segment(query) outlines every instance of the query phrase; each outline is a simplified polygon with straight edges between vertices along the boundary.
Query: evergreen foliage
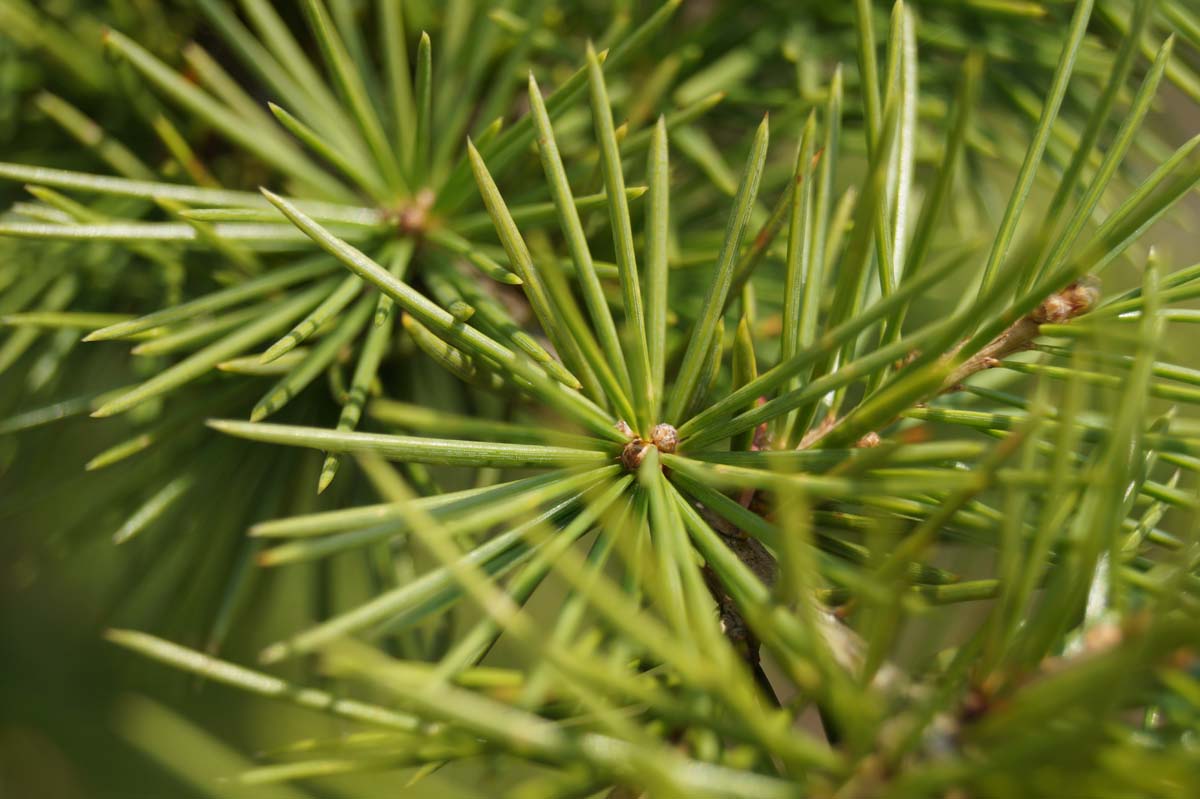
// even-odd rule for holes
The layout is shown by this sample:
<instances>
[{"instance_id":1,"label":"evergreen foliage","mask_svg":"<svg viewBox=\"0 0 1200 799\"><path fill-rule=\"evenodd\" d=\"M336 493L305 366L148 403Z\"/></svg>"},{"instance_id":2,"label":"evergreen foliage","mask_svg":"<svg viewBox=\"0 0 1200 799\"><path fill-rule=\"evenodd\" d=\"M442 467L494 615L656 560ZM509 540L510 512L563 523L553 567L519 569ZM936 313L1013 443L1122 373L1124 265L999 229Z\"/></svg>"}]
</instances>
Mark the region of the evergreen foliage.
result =
<instances>
[{"instance_id":1,"label":"evergreen foliage","mask_svg":"<svg viewBox=\"0 0 1200 799\"><path fill-rule=\"evenodd\" d=\"M0 527L38 535L25 557L69 572L96 570L100 634L117 647L203 679L203 695L223 707L248 707L275 731L270 752L235 723L221 724L230 748L150 698L128 697L112 729L205 795L401 795L404 790L523 797L1188 797L1200 795L1199 371L1189 364L1200 266L1186 263L1200 172L1200 137L1182 138L1200 100L1200 14L1183 0L789 3L324 0L92 4L0 0L8 83L0 173L15 198L0 220ZM339 721L288 735L289 704ZM496 768L470 785L472 763Z\"/></svg>"}]
</instances>

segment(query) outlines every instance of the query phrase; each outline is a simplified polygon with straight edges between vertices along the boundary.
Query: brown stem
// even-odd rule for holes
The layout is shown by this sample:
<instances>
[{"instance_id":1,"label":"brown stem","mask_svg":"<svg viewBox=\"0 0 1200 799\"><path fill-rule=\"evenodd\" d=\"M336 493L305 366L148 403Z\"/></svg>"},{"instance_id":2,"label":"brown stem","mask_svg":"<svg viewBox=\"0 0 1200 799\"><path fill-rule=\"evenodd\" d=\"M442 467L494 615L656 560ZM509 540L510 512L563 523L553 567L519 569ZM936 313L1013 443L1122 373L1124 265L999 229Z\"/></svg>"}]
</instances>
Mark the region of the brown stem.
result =
<instances>
[{"instance_id":1,"label":"brown stem","mask_svg":"<svg viewBox=\"0 0 1200 799\"><path fill-rule=\"evenodd\" d=\"M1041 324L1068 322L1094 307L1099 298L1098 283L1092 276L1085 276L1045 299L1036 309L1017 321L973 355L968 358L948 376L939 393L961 390L963 382L976 373L996 366L1006 357L1029 348L1040 333ZM757 676L762 674L760 662L760 644L716 574L706 566L703 571L706 584L717 605L723 631ZM778 567L773 557L761 543L716 514L701 506L697 509L734 554L768 587L775 585ZM862 643L853 632L836 621L831 614L825 614L826 628L822 630L834 654L843 665L853 670L861 665ZM839 424L840 418L830 415L805 434L796 449L812 447ZM899 672L889 666L876 673L876 683L896 683ZM763 449L771 443L766 439L764 423L756 433L751 449ZM857 447L875 447L881 442L877 433L869 433L856 442ZM751 489L739 498L744 506L753 510L759 496ZM947 361L956 357L965 344L965 340L943 357Z\"/></svg>"},{"instance_id":2,"label":"brown stem","mask_svg":"<svg viewBox=\"0 0 1200 799\"><path fill-rule=\"evenodd\" d=\"M960 390L964 381L975 373L997 366L1007 356L1029 349L1040 334L1041 325L1066 323L1093 308L1100 297L1097 278L1086 276L1068 285L1059 292L1048 297L1034 310L1017 321L959 366L946 380L940 393ZM948 357L953 357L965 343L964 340Z\"/></svg>"},{"instance_id":3,"label":"brown stem","mask_svg":"<svg viewBox=\"0 0 1200 799\"><path fill-rule=\"evenodd\" d=\"M707 565L701 569L708 590L716 602L722 631L742 659L747 663L764 693L778 706L779 700L761 667L760 643L716 573ZM700 504L697 509L730 550L767 586L773 586L777 580L778 568L774 558L759 541Z\"/></svg>"},{"instance_id":4,"label":"brown stem","mask_svg":"<svg viewBox=\"0 0 1200 799\"><path fill-rule=\"evenodd\" d=\"M1015 322L954 369L941 385L938 395L961 390L966 380L976 373L998 366L1007 357L1030 348L1038 337L1043 324L1063 324L1094 308L1099 298L1099 283L1095 277L1088 275L1073 282L1060 291L1047 297L1037 308ZM827 418L805 435L797 449L812 447L840 424L841 420ZM942 358L945 363L956 358L968 340L964 339ZM875 446L880 442L876 434L866 434L855 446ZM915 352L909 356L908 363L920 354Z\"/></svg>"}]
</instances>

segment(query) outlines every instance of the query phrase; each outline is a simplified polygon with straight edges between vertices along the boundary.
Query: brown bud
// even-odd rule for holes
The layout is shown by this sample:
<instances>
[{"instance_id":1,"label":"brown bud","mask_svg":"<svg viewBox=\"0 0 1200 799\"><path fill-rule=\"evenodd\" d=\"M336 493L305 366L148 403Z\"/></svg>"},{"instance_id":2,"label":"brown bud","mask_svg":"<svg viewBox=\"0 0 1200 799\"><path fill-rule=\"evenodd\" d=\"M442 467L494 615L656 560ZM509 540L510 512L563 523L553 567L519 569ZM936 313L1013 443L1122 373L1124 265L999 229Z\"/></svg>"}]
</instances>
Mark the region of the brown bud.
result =
<instances>
[{"instance_id":1,"label":"brown bud","mask_svg":"<svg viewBox=\"0 0 1200 799\"><path fill-rule=\"evenodd\" d=\"M641 464L645 457L646 451L648 444L639 438L635 438L623 447L620 457L621 462L629 471L636 471Z\"/></svg>"},{"instance_id":2,"label":"brown bud","mask_svg":"<svg viewBox=\"0 0 1200 799\"><path fill-rule=\"evenodd\" d=\"M436 198L432 191L426 188L417 193L412 202L400 208L396 214L396 224L401 231L408 234L421 234L427 226L429 221L429 214Z\"/></svg>"},{"instance_id":3,"label":"brown bud","mask_svg":"<svg viewBox=\"0 0 1200 799\"><path fill-rule=\"evenodd\" d=\"M663 423L656 425L652 432L652 441L659 451L665 453L674 453L678 445L678 433L675 427L669 424Z\"/></svg>"},{"instance_id":4,"label":"brown bud","mask_svg":"<svg viewBox=\"0 0 1200 799\"><path fill-rule=\"evenodd\" d=\"M1088 275L1073 282L1057 293L1046 298L1028 317L1037 324L1048 324L1063 323L1086 313L1096 305L1100 298L1100 284L1098 278Z\"/></svg>"},{"instance_id":5,"label":"brown bud","mask_svg":"<svg viewBox=\"0 0 1200 799\"><path fill-rule=\"evenodd\" d=\"M860 438L854 445L857 448L875 448L881 443L881 439L877 432L870 432Z\"/></svg>"}]
</instances>

